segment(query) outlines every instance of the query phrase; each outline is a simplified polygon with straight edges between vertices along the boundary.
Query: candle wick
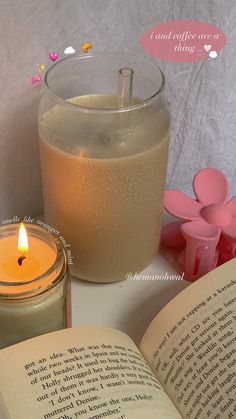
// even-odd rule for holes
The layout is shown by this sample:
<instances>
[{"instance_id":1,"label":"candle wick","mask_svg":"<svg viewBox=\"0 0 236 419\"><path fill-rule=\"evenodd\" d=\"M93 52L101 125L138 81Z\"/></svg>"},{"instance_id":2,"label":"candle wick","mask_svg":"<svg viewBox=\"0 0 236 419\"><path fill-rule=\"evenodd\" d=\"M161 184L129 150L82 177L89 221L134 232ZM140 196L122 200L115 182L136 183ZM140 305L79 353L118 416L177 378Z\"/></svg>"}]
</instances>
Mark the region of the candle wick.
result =
<instances>
[{"instance_id":1,"label":"candle wick","mask_svg":"<svg viewBox=\"0 0 236 419\"><path fill-rule=\"evenodd\" d=\"M24 259L26 259L26 257L24 256L20 256L18 259L18 264L21 266Z\"/></svg>"}]
</instances>

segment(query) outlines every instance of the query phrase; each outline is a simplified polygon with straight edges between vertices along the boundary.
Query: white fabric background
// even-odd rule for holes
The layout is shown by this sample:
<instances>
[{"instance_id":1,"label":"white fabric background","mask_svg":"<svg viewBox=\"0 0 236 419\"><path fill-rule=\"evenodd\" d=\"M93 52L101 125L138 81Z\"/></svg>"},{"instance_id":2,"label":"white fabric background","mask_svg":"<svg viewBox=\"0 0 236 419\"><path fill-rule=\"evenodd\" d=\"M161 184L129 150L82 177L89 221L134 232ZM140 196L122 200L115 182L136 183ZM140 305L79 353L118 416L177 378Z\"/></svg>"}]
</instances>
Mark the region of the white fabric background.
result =
<instances>
[{"instance_id":1,"label":"white fabric background","mask_svg":"<svg viewBox=\"0 0 236 419\"><path fill-rule=\"evenodd\" d=\"M1 56L0 79L0 219L12 217L14 215L34 215L42 212L39 160L37 138L37 107L41 88L31 88L30 79L35 72L36 63L48 64L47 54L49 50L58 50L62 53L65 47L72 45L78 52L83 42L92 42L95 51L126 51L145 55L140 46L140 38L144 31L157 23L173 19L197 19L217 25L223 30L228 38L227 44L216 60L208 60L198 63L177 63L163 62L153 59L163 70L167 79L167 90L172 112L172 130L168 172L168 186L191 192L191 180L197 170L208 165L215 166L223 170L230 180L231 193L236 193L236 58L236 2L232 0L85 0L0 0L0 52Z\"/></svg>"}]
</instances>

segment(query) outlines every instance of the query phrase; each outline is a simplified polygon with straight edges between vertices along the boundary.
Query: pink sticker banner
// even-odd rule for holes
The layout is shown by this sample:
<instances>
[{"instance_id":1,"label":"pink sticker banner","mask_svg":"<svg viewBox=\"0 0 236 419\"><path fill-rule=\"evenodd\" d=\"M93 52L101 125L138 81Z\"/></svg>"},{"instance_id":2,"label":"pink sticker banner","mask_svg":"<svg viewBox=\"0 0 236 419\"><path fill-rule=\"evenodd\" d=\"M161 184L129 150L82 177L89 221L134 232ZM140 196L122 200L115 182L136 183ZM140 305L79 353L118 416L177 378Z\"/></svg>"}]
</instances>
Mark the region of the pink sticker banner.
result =
<instances>
[{"instance_id":1,"label":"pink sticker banner","mask_svg":"<svg viewBox=\"0 0 236 419\"><path fill-rule=\"evenodd\" d=\"M143 35L141 39L141 44L147 54L162 60L177 62L189 62L200 61L206 59L216 59L219 51L226 45L227 38L223 31L211 24L202 22L195 20L173 20L158 24L147 30Z\"/></svg>"}]
</instances>

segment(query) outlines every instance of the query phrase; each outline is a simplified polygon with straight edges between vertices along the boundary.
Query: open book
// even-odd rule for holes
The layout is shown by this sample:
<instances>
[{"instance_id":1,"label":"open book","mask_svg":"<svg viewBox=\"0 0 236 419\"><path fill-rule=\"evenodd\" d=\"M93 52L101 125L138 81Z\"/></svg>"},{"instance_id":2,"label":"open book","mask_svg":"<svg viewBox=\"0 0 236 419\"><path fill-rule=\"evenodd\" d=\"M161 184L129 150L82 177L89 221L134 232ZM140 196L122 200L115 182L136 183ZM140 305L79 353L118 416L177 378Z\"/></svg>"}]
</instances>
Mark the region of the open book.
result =
<instances>
[{"instance_id":1,"label":"open book","mask_svg":"<svg viewBox=\"0 0 236 419\"><path fill-rule=\"evenodd\" d=\"M126 334L110 328L86 326L55 332L23 342L0 351L0 419L78 419L100 419L104 418L123 419L174 419L181 418L208 419L225 419L236 418L236 258L213 271L183 291L168 304L155 318L147 330L138 349L133 342Z\"/></svg>"}]
</instances>

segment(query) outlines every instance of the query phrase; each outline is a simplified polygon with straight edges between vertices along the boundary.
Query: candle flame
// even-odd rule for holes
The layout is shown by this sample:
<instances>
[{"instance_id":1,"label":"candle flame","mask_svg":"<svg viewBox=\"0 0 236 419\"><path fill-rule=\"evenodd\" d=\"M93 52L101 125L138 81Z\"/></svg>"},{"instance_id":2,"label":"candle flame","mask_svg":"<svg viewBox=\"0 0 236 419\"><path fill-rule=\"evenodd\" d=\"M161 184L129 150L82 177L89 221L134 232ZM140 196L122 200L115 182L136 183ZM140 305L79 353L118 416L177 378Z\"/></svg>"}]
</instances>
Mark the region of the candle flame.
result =
<instances>
[{"instance_id":1,"label":"candle flame","mask_svg":"<svg viewBox=\"0 0 236 419\"><path fill-rule=\"evenodd\" d=\"M19 230L18 239L18 251L21 252L28 252L29 248L28 241L27 233L24 225L23 222L21 222Z\"/></svg>"}]
</instances>

